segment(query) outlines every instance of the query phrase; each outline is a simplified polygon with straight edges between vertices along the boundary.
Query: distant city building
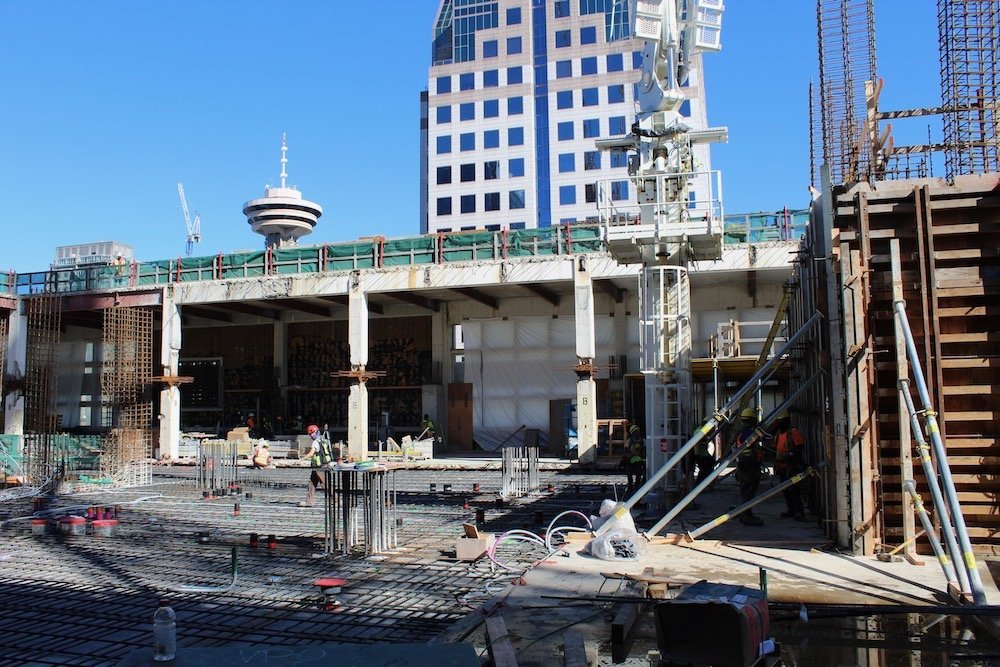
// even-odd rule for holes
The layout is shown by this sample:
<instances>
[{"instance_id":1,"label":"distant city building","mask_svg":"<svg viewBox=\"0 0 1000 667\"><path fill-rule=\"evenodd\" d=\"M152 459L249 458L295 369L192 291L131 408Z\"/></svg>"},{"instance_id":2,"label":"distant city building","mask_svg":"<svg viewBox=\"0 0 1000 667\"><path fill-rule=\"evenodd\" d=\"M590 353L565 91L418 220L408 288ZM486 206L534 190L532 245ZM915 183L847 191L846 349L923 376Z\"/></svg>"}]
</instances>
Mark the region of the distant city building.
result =
<instances>
[{"instance_id":1,"label":"distant city building","mask_svg":"<svg viewBox=\"0 0 1000 667\"><path fill-rule=\"evenodd\" d=\"M56 258L50 268L54 269L93 265L111 265L120 255L125 263L131 263L134 258L134 251L133 246L115 241L99 241L88 243L60 246L56 247Z\"/></svg>"},{"instance_id":2,"label":"distant city building","mask_svg":"<svg viewBox=\"0 0 1000 667\"><path fill-rule=\"evenodd\" d=\"M628 179L627 155L597 151L594 140L628 134L634 119L635 85L639 77L641 43L631 38L627 2L608 0L441 0L433 29L432 58L427 91L421 94L421 232L545 227L556 223L597 221L598 181L611 181L606 196L615 201L634 201L636 192ZM700 56L695 55L685 91L690 97L681 110L693 129L707 128ZM697 170L711 169L708 146L695 147Z\"/></svg>"},{"instance_id":3,"label":"distant city building","mask_svg":"<svg viewBox=\"0 0 1000 667\"><path fill-rule=\"evenodd\" d=\"M304 199L300 191L296 187L286 185L287 178L286 165L288 161L286 137L282 134L280 187L265 186L265 197L248 201L244 204L243 211L252 230L265 237L265 248L282 248L295 246L300 238L312 232L324 210L319 204Z\"/></svg>"}]
</instances>

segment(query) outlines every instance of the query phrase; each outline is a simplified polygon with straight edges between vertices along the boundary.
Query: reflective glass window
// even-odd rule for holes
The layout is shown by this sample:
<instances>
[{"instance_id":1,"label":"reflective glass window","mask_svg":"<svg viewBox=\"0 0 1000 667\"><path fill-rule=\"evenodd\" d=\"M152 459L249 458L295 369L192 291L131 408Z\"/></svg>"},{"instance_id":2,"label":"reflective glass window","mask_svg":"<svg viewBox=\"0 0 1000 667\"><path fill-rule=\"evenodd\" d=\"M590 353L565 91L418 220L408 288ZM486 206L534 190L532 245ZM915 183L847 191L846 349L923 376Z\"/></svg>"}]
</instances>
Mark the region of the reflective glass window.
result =
<instances>
[{"instance_id":1,"label":"reflective glass window","mask_svg":"<svg viewBox=\"0 0 1000 667\"><path fill-rule=\"evenodd\" d=\"M483 83L484 87L495 87L499 85L499 74L498 70L487 70L483 72Z\"/></svg>"},{"instance_id":2,"label":"reflective glass window","mask_svg":"<svg viewBox=\"0 0 1000 667\"><path fill-rule=\"evenodd\" d=\"M624 116L609 117L609 134L612 136L624 135L626 132L626 120Z\"/></svg>"},{"instance_id":3,"label":"reflective glass window","mask_svg":"<svg viewBox=\"0 0 1000 667\"><path fill-rule=\"evenodd\" d=\"M450 215L452 212L452 201L451 197L438 197L437 202L436 210L438 216L445 215Z\"/></svg>"},{"instance_id":4,"label":"reflective glass window","mask_svg":"<svg viewBox=\"0 0 1000 667\"><path fill-rule=\"evenodd\" d=\"M585 119L583 122L583 136L587 138L600 137L600 123L599 119Z\"/></svg>"},{"instance_id":5,"label":"reflective glass window","mask_svg":"<svg viewBox=\"0 0 1000 667\"><path fill-rule=\"evenodd\" d=\"M597 34L595 26L588 26L580 29L580 44L591 44L596 43L597 39L596 36Z\"/></svg>"},{"instance_id":6,"label":"reflective glass window","mask_svg":"<svg viewBox=\"0 0 1000 667\"><path fill-rule=\"evenodd\" d=\"M437 184L448 184L452 182L452 170L451 166L442 166L437 168Z\"/></svg>"},{"instance_id":7,"label":"reflective glass window","mask_svg":"<svg viewBox=\"0 0 1000 667\"><path fill-rule=\"evenodd\" d=\"M524 131L523 127L512 127L508 129L508 146L516 146L524 144Z\"/></svg>"},{"instance_id":8,"label":"reflective glass window","mask_svg":"<svg viewBox=\"0 0 1000 667\"><path fill-rule=\"evenodd\" d=\"M568 30L555 31L555 44L556 48L570 47L571 43L571 31Z\"/></svg>"},{"instance_id":9,"label":"reflective glass window","mask_svg":"<svg viewBox=\"0 0 1000 667\"><path fill-rule=\"evenodd\" d=\"M519 96L508 98L508 115L516 115L523 114L524 110L523 105L523 98Z\"/></svg>"},{"instance_id":10,"label":"reflective glass window","mask_svg":"<svg viewBox=\"0 0 1000 667\"><path fill-rule=\"evenodd\" d=\"M563 61L557 61L555 64L556 78L571 78L573 69L571 60L565 60Z\"/></svg>"},{"instance_id":11,"label":"reflective glass window","mask_svg":"<svg viewBox=\"0 0 1000 667\"><path fill-rule=\"evenodd\" d=\"M460 182L474 182L476 177L475 174L475 164L469 163L460 165Z\"/></svg>"},{"instance_id":12,"label":"reflective glass window","mask_svg":"<svg viewBox=\"0 0 1000 667\"><path fill-rule=\"evenodd\" d=\"M513 55L522 53L523 48L522 45L522 38L519 36L516 36L507 38L507 55Z\"/></svg>"},{"instance_id":13,"label":"reflective glass window","mask_svg":"<svg viewBox=\"0 0 1000 667\"><path fill-rule=\"evenodd\" d=\"M595 106L599 104L599 88L584 88L582 91L583 106Z\"/></svg>"},{"instance_id":14,"label":"reflective glass window","mask_svg":"<svg viewBox=\"0 0 1000 667\"><path fill-rule=\"evenodd\" d=\"M573 107L572 91L559 91L557 94L557 109L568 109Z\"/></svg>"},{"instance_id":15,"label":"reflective glass window","mask_svg":"<svg viewBox=\"0 0 1000 667\"><path fill-rule=\"evenodd\" d=\"M474 73L468 72L470 73L463 73L459 75L460 79L460 90L474 90L475 80Z\"/></svg>"},{"instance_id":16,"label":"reflective glass window","mask_svg":"<svg viewBox=\"0 0 1000 667\"><path fill-rule=\"evenodd\" d=\"M575 155L572 153L565 153L563 154L559 154L558 158L559 172L564 173L575 172Z\"/></svg>"},{"instance_id":17,"label":"reflective glass window","mask_svg":"<svg viewBox=\"0 0 1000 667\"><path fill-rule=\"evenodd\" d=\"M557 131L558 140L571 140L574 138L573 121L558 122Z\"/></svg>"},{"instance_id":18,"label":"reflective glass window","mask_svg":"<svg viewBox=\"0 0 1000 667\"><path fill-rule=\"evenodd\" d=\"M620 103L625 101L624 90L624 85L620 84L616 85L612 85L608 86L608 103Z\"/></svg>"},{"instance_id":19,"label":"reflective glass window","mask_svg":"<svg viewBox=\"0 0 1000 667\"><path fill-rule=\"evenodd\" d=\"M438 76L436 83L436 90L437 94L447 93L451 92L451 76Z\"/></svg>"},{"instance_id":20,"label":"reflective glass window","mask_svg":"<svg viewBox=\"0 0 1000 667\"><path fill-rule=\"evenodd\" d=\"M521 66L513 66L508 68L507 69L507 84L519 84L523 82L523 70Z\"/></svg>"},{"instance_id":21,"label":"reflective glass window","mask_svg":"<svg viewBox=\"0 0 1000 667\"><path fill-rule=\"evenodd\" d=\"M460 104L460 120L463 121L473 120L475 116L475 106L473 102L468 102Z\"/></svg>"},{"instance_id":22,"label":"reflective glass window","mask_svg":"<svg viewBox=\"0 0 1000 667\"><path fill-rule=\"evenodd\" d=\"M496 211L500 210L500 192L484 193L484 211Z\"/></svg>"},{"instance_id":23,"label":"reflective glass window","mask_svg":"<svg viewBox=\"0 0 1000 667\"><path fill-rule=\"evenodd\" d=\"M521 9L517 7L507 9L506 16L507 25L516 25L521 23Z\"/></svg>"},{"instance_id":24,"label":"reflective glass window","mask_svg":"<svg viewBox=\"0 0 1000 667\"><path fill-rule=\"evenodd\" d=\"M484 118L491 118L499 116L499 100L495 99L490 100L484 100L483 105L483 114Z\"/></svg>"},{"instance_id":25,"label":"reflective glass window","mask_svg":"<svg viewBox=\"0 0 1000 667\"><path fill-rule=\"evenodd\" d=\"M584 75L590 75L597 74L597 57L585 57L581 59L581 73Z\"/></svg>"},{"instance_id":26,"label":"reflective glass window","mask_svg":"<svg viewBox=\"0 0 1000 667\"><path fill-rule=\"evenodd\" d=\"M499 130L488 130L484 132L484 148L498 148L500 144L499 134Z\"/></svg>"},{"instance_id":27,"label":"reflective glass window","mask_svg":"<svg viewBox=\"0 0 1000 667\"><path fill-rule=\"evenodd\" d=\"M525 208L525 191L523 190L515 190L509 191L509 209L521 209ZM516 222L509 227L512 229L516 229Z\"/></svg>"},{"instance_id":28,"label":"reflective glass window","mask_svg":"<svg viewBox=\"0 0 1000 667\"><path fill-rule=\"evenodd\" d=\"M623 63L623 54L619 53L609 54L606 56L607 70L609 72L623 71L624 64Z\"/></svg>"},{"instance_id":29,"label":"reflective glass window","mask_svg":"<svg viewBox=\"0 0 1000 667\"><path fill-rule=\"evenodd\" d=\"M462 133L460 136L460 151L470 151L475 150L475 133L472 132L468 133Z\"/></svg>"},{"instance_id":30,"label":"reflective glass window","mask_svg":"<svg viewBox=\"0 0 1000 667\"><path fill-rule=\"evenodd\" d=\"M446 154L451 152L451 135L445 135L437 137L436 142L437 154Z\"/></svg>"},{"instance_id":31,"label":"reflective glass window","mask_svg":"<svg viewBox=\"0 0 1000 667\"><path fill-rule=\"evenodd\" d=\"M447 105L437 107L436 115L436 119L438 124L445 124L451 122L451 107Z\"/></svg>"},{"instance_id":32,"label":"reflective glass window","mask_svg":"<svg viewBox=\"0 0 1000 667\"><path fill-rule=\"evenodd\" d=\"M576 203L576 193L574 185L565 185L559 187L559 201L560 205L571 205Z\"/></svg>"},{"instance_id":33,"label":"reflective glass window","mask_svg":"<svg viewBox=\"0 0 1000 667\"><path fill-rule=\"evenodd\" d=\"M487 58L498 57L498 44L497 40L489 40L483 42L483 57Z\"/></svg>"},{"instance_id":34,"label":"reflective glass window","mask_svg":"<svg viewBox=\"0 0 1000 667\"><path fill-rule=\"evenodd\" d=\"M484 180L494 180L499 178L499 161L486 161L484 164Z\"/></svg>"},{"instance_id":35,"label":"reflective glass window","mask_svg":"<svg viewBox=\"0 0 1000 667\"><path fill-rule=\"evenodd\" d=\"M584 170L596 170L601 168L601 152L596 150L594 151L588 151L584 152Z\"/></svg>"},{"instance_id":36,"label":"reflective glass window","mask_svg":"<svg viewBox=\"0 0 1000 667\"><path fill-rule=\"evenodd\" d=\"M524 158L513 158L508 161L508 175L511 177L523 177L525 174L525 165Z\"/></svg>"},{"instance_id":37,"label":"reflective glass window","mask_svg":"<svg viewBox=\"0 0 1000 667\"><path fill-rule=\"evenodd\" d=\"M476 197L473 193L469 195L462 195L460 199L460 205L461 213L474 213L476 210Z\"/></svg>"}]
</instances>

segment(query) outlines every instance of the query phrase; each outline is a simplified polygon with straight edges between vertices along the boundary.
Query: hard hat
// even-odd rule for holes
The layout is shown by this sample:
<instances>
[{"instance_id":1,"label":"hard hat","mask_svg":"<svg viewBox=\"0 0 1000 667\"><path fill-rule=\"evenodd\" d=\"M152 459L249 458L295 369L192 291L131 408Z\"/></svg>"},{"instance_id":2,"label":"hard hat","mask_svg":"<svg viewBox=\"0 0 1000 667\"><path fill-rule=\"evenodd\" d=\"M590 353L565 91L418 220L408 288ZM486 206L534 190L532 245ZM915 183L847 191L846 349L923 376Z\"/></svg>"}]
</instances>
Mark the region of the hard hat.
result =
<instances>
[{"instance_id":1,"label":"hard hat","mask_svg":"<svg viewBox=\"0 0 1000 667\"><path fill-rule=\"evenodd\" d=\"M639 427L636 425L632 425L631 427L630 425L629 431L630 433L639 431Z\"/></svg>"},{"instance_id":2,"label":"hard hat","mask_svg":"<svg viewBox=\"0 0 1000 667\"><path fill-rule=\"evenodd\" d=\"M740 414L740 419L756 419L757 415L756 410L748 407L743 409Z\"/></svg>"},{"instance_id":3,"label":"hard hat","mask_svg":"<svg viewBox=\"0 0 1000 667\"><path fill-rule=\"evenodd\" d=\"M319 427L316 425L312 424L307 427L307 433L310 434L319 432Z\"/></svg>"}]
</instances>

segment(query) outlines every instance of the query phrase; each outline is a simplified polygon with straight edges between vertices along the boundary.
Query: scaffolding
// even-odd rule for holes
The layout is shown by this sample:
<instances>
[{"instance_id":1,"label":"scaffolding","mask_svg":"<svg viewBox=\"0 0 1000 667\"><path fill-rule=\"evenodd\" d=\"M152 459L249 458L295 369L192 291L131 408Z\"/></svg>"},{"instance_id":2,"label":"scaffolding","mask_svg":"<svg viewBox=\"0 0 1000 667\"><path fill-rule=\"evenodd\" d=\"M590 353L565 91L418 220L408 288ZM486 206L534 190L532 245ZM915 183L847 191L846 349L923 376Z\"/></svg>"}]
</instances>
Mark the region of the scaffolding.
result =
<instances>
[{"instance_id":1,"label":"scaffolding","mask_svg":"<svg viewBox=\"0 0 1000 667\"><path fill-rule=\"evenodd\" d=\"M1000 171L1000 153L998 149L998 116L997 109L1000 77L998 73L1000 41L1000 3L996 0L938 0L938 16L942 103L947 111L944 115L945 170L948 180L958 175L990 173Z\"/></svg>"},{"instance_id":2,"label":"scaffolding","mask_svg":"<svg viewBox=\"0 0 1000 667\"><path fill-rule=\"evenodd\" d=\"M102 472L113 479L125 476L134 476L128 470L130 463L149 458L152 452L150 423L152 415L151 400L146 393L151 377L152 311L139 308L116 306L104 310L101 377L102 407L102 423L109 428L101 463Z\"/></svg>"},{"instance_id":3,"label":"scaffolding","mask_svg":"<svg viewBox=\"0 0 1000 667\"><path fill-rule=\"evenodd\" d=\"M825 162L829 164L833 183L868 181L872 179L872 138L876 129L869 123L865 86L876 79L876 62L873 0L817 0L819 58L819 103L812 106L814 116L811 125L814 132L818 129L821 134L821 159L813 162L813 184L821 183L817 167ZM814 117L818 111L819 123Z\"/></svg>"}]
</instances>

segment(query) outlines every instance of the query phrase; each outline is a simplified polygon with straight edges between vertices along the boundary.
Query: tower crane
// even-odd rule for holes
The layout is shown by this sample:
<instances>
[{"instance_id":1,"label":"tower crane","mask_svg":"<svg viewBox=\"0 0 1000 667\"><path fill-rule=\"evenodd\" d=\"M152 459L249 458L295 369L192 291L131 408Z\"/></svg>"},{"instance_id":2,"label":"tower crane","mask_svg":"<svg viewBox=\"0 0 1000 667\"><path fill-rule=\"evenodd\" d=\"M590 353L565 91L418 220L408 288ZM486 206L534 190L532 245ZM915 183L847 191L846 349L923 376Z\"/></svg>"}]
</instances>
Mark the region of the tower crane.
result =
<instances>
[{"instance_id":1,"label":"tower crane","mask_svg":"<svg viewBox=\"0 0 1000 667\"><path fill-rule=\"evenodd\" d=\"M186 200L184 189L182 183L178 182L177 189L187 229L186 250L186 256L191 257L194 244L201 242L200 214L196 212L194 220L192 221Z\"/></svg>"}]
</instances>

